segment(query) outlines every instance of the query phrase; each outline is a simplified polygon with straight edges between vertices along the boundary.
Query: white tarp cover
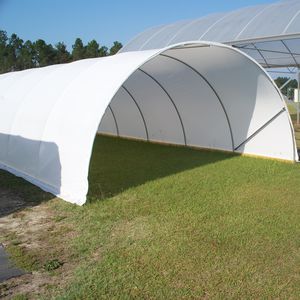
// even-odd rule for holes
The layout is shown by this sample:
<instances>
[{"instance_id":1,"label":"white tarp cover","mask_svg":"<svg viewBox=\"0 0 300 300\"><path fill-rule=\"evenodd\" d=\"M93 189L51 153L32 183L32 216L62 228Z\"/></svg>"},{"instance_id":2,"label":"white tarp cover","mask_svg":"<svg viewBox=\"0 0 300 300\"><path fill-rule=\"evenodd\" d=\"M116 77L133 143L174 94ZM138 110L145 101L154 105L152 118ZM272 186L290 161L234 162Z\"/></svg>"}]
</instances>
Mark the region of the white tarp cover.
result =
<instances>
[{"instance_id":1,"label":"white tarp cover","mask_svg":"<svg viewBox=\"0 0 300 300\"><path fill-rule=\"evenodd\" d=\"M231 151L294 161L296 157L294 134L286 107L280 93L264 70L254 61L237 50L220 44L191 42L184 45L179 44L165 49L123 53L110 57L77 61L73 63L4 74L0 76L0 167L13 173L70 202L80 204L85 203L88 189L88 172L94 138L97 132L152 141Z\"/></svg>"}]
</instances>

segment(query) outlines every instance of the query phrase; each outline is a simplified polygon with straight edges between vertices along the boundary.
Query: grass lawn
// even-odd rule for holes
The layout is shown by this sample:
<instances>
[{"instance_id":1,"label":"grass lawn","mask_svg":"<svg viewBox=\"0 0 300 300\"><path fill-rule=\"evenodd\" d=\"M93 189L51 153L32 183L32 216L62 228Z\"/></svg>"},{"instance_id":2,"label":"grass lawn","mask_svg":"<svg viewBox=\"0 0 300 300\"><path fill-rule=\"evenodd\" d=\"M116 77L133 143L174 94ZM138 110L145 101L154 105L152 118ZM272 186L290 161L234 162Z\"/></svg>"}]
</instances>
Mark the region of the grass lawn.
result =
<instances>
[{"instance_id":1,"label":"grass lawn","mask_svg":"<svg viewBox=\"0 0 300 300\"><path fill-rule=\"evenodd\" d=\"M40 207L48 211L47 220L51 220L51 229L39 229L39 241L45 246L31 250L16 232L12 239L10 228L0 231L0 239L9 245L10 251L18 263L41 274L46 273L57 283L29 292L22 292L23 297L39 297L63 299L264 299L299 299L300 293L300 165L215 152L200 151L178 147L165 146L105 137L96 137L90 173L89 203L81 208L56 199L39 204L34 207L4 218L26 220L26 214ZM22 180L1 171L0 176L0 189L16 191L26 199L47 199L48 195ZM54 259L65 262L62 267L51 271L45 269L45 264ZM68 272L63 270L69 265Z\"/></svg>"}]
</instances>

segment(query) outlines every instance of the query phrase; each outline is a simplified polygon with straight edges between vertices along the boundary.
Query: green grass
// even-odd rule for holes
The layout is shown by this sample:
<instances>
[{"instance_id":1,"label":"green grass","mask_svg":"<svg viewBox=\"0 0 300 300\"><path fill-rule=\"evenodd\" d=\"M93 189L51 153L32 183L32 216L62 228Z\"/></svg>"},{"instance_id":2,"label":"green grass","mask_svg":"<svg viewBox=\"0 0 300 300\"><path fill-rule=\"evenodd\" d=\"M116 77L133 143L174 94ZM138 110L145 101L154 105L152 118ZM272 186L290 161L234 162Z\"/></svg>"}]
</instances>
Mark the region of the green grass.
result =
<instances>
[{"instance_id":1,"label":"green grass","mask_svg":"<svg viewBox=\"0 0 300 300\"><path fill-rule=\"evenodd\" d=\"M60 201L50 202L50 206L57 216L64 215L63 221L71 225L77 233L68 243L72 245L73 259L78 263L73 276L66 289L53 291L53 295L59 299L227 299L298 299L300 295L300 165L215 152L200 151L178 147L165 146L105 137L96 137L90 171L90 188L87 205L79 207ZM24 183L17 188L26 189L32 186ZM66 242L62 234L61 243ZM8 182L12 176L7 175Z\"/></svg>"}]
</instances>

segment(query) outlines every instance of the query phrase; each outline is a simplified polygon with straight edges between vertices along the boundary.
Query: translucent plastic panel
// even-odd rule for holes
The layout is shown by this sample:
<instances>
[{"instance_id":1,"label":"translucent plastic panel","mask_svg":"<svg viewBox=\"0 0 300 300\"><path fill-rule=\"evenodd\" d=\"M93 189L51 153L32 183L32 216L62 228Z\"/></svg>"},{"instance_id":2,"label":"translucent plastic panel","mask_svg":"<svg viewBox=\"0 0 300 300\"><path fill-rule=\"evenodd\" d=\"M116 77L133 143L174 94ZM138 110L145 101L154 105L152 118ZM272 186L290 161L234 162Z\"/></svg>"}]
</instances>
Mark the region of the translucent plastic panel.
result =
<instances>
[{"instance_id":1,"label":"translucent plastic panel","mask_svg":"<svg viewBox=\"0 0 300 300\"><path fill-rule=\"evenodd\" d=\"M113 110L118 126L120 136L126 137L130 137L147 140L147 132L143 120L141 113L138 108L135 102L128 93L129 92L131 94L129 90L127 92L122 86L113 99L110 105Z\"/></svg>"},{"instance_id":2,"label":"translucent plastic panel","mask_svg":"<svg viewBox=\"0 0 300 300\"><path fill-rule=\"evenodd\" d=\"M205 17L195 20L193 20L188 23L175 32L174 33L172 37L168 40L167 44L170 45L185 41L194 41L198 40L200 35L201 35L211 26L216 22L226 15L227 14L221 13L223 14L216 14Z\"/></svg>"},{"instance_id":3,"label":"translucent plastic panel","mask_svg":"<svg viewBox=\"0 0 300 300\"><path fill-rule=\"evenodd\" d=\"M265 6L256 6L236 11L229 13L226 17L222 19L208 30L206 34L201 37L202 40L217 41L222 42L231 41L235 40L238 35L243 31L248 24Z\"/></svg>"},{"instance_id":4,"label":"translucent plastic panel","mask_svg":"<svg viewBox=\"0 0 300 300\"><path fill-rule=\"evenodd\" d=\"M293 18L290 21L285 30L285 34L290 34L299 33L300 31L300 5L299 1L296 1L292 4L295 9L295 14Z\"/></svg>"},{"instance_id":5,"label":"translucent plastic panel","mask_svg":"<svg viewBox=\"0 0 300 300\"><path fill-rule=\"evenodd\" d=\"M300 55L296 55L296 57L294 54L295 59L296 59L298 67L300 64Z\"/></svg>"},{"instance_id":6,"label":"translucent plastic panel","mask_svg":"<svg viewBox=\"0 0 300 300\"><path fill-rule=\"evenodd\" d=\"M285 46L281 40L277 40L275 41L257 42L255 44L256 48L263 51L278 52L289 54L288 50Z\"/></svg>"},{"instance_id":7,"label":"translucent plastic panel","mask_svg":"<svg viewBox=\"0 0 300 300\"><path fill-rule=\"evenodd\" d=\"M133 96L136 100L143 113L147 126L150 140L153 141L165 142L179 144L184 144L184 138L180 120L172 103L165 91L152 79L141 71L138 70L128 79L124 85L131 91Z\"/></svg>"},{"instance_id":8,"label":"translucent plastic panel","mask_svg":"<svg viewBox=\"0 0 300 300\"><path fill-rule=\"evenodd\" d=\"M284 40L285 43L292 53L298 65L300 65L300 38L296 39ZM300 29L300 25L299 23L299 27Z\"/></svg>"},{"instance_id":9,"label":"translucent plastic panel","mask_svg":"<svg viewBox=\"0 0 300 300\"><path fill-rule=\"evenodd\" d=\"M298 39L285 39L284 42L288 47L292 53L298 55L296 54L300 55L300 38L296 38ZM299 30L300 28L300 23L299 25Z\"/></svg>"},{"instance_id":10,"label":"translucent plastic panel","mask_svg":"<svg viewBox=\"0 0 300 300\"><path fill-rule=\"evenodd\" d=\"M282 36L289 34L296 34L300 33L300 4L299 0L290 0L288 1L282 1L267 5L261 5L249 7L231 12L215 14L207 16L187 22L184 21L151 29L141 34L127 45L122 51L128 51L144 49L156 49L181 42L200 40L204 40L228 43L233 41L252 40L260 38L266 38Z\"/></svg>"},{"instance_id":11,"label":"translucent plastic panel","mask_svg":"<svg viewBox=\"0 0 300 300\"><path fill-rule=\"evenodd\" d=\"M248 47L244 49L242 48L238 50L240 50L251 57L256 61L261 64L265 64L265 62L260 53L255 49L248 49Z\"/></svg>"},{"instance_id":12,"label":"translucent plastic panel","mask_svg":"<svg viewBox=\"0 0 300 300\"><path fill-rule=\"evenodd\" d=\"M117 136L117 130L115 122L111 111L108 106L108 108L105 111L105 112L102 118L98 129L98 133L113 135Z\"/></svg>"},{"instance_id":13,"label":"translucent plastic panel","mask_svg":"<svg viewBox=\"0 0 300 300\"><path fill-rule=\"evenodd\" d=\"M291 65L295 64L295 63L289 51L281 41L275 41L271 42L255 43L256 48L260 51L260 53L264 58L267 61L268 65L279 65L277 66Z\"/></svg>"},{"instance_id":14,"label":"translucent plastic panel","mask_svg":"<svg viewBox=\"0 0 300 300\"><path fill-rule=\"evenodd\" d=\"M278 67L283 66L281 67L288 66L295 66L295 62L294 61L290 55L282 55L280 56L271 58L267 58L268 66L269 67Z\"/></svg>"},{"instance_id":15,"label":"translucent plastic panel","mask_svg":"<svg viewBox=\"0 0 300 300\"><path fill-rule=\"evenodd\" d=\"M174 32L177 32L181 28L186 25L190 21L180 21L182 22L175 23L164 27L160 30L158 31L142 45L139 49L140 50L154 49L158 49L163 47L167 45L169 40L174 36Z\"/></svg>"},{"instance_id":16,"label":"translucent plastic panel","mask_svg":"<svg viewBox=\"0 0 300 300\"><path fill-rule=\"evenodd\" d=\"M294 16L297 11L300 10L300 5L299 1L283 1L281 2L275 3L269 6L262 14L258 16L255 20L244 32L240 37L240 39L247 39L272 36L277 36L283 33L286 27ZM297 31L299 32L299 28Z\"/></svg>"},{"instance_id":17,"label":"translucent plastic panel","mask_svg":"<svg viewBox=\"0 0 300 300\"><path fill-rule=\"evenodd\" d=\"M151 28L139 34L131 41L120 50L120 53L124 52L133 51L140 49L150 38L165 26L166 25L161 25L163 26L157 26L153 28Z\"/></svg>"},{"instance_id":18,"label":"translucent plastic panel","mask_svg":"<svg viewBox=\"0 0 300 300\"><path fill-rule=\"evenodd\" d=\"M242 51L250 56L254 59L259 63L265 67L276 66L297 66L296 59L297 61L298 57L294 55L294 59L290 53L288 48L289 48L287 41L282 42L281 40L276 41L260 42L255 44L255 48L252 44L243 46L239 45L241 51Z\"/></svg>"}]
</instances>

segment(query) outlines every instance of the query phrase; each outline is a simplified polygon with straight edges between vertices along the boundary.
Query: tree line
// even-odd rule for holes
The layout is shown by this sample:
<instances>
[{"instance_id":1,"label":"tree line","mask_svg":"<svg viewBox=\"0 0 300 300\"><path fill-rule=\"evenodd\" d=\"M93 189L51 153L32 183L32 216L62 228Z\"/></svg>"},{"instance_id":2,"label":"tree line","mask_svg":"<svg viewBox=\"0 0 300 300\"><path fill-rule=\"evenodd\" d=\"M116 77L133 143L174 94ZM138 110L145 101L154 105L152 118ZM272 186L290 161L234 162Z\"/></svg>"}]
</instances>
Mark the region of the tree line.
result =
<instances>
[{"instance_id":1,"label":"tree line","mask_svg":"<svg viewBox=\"0 0 300 300\"><path fill-rule=\"evenodd\" d=\"M52 44L47 44L44 40L40 39L32 42L31 40L24 41L14 33L9 37L5 30L0 30L0 73L4 73L12 71L17 71L31 68L49 66L47 65L66 63L86 58L102 57L116 54L122 47L121 43L116 40L110 48L104 46L100 46L96 40L92 40L85 45L80 38L77 38L72 46L72 51L69 52L65 43L59 42L53 46Z\"/></svg>"},{"instance_id":2,"label":"tree line","mask_svg":"<svg viewBox=\"0 0 300 300\"><path fill-rule=\"evenodd\" d=\"M14 33L9 38L6 31L0 29L0 74L12 71L17 71L31 68L40 67L56 64L66 63L82 59L89 58L103 57L116 54L122 47L121 43L116 40L110 48L104 46L100 46L96 40L92 40L85 45L81 39L77 38L72 46L72 51L68 52L65 42L59 42L53 46L52 44L47 44L44 40L40 39L33 42L29 40L24 41ZM298 87L297 80L292 80L288 85L284 87L282 91L284 95L292 98L293 89ZM287 77L278 77L275 81L280 88L288 79Z\"/></svg>"},{"instance_id":3,"label":"tree line","mask_svg":"<svg viewBox=\"0 0 300 300\"><path fill-rule=\"evenodd\" d=\"M294 96L294 89L297 89L298 87L298 83L296 79L292 79L281 91L282 93L290 99L292 99ZM279 88L283 86L289 79L288 77L277 77L279 78L275 79L275 82Z\"/></svg>"}]
</instances>

